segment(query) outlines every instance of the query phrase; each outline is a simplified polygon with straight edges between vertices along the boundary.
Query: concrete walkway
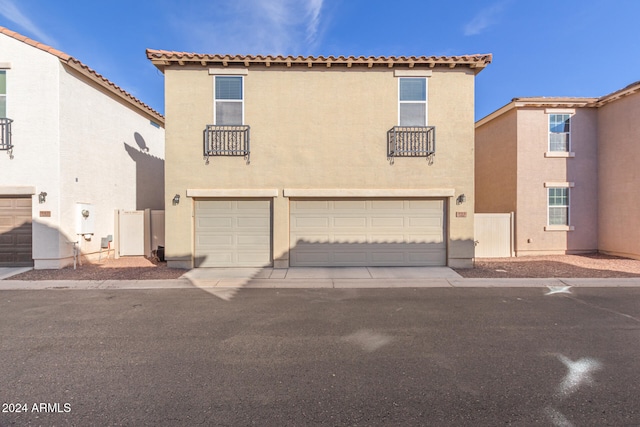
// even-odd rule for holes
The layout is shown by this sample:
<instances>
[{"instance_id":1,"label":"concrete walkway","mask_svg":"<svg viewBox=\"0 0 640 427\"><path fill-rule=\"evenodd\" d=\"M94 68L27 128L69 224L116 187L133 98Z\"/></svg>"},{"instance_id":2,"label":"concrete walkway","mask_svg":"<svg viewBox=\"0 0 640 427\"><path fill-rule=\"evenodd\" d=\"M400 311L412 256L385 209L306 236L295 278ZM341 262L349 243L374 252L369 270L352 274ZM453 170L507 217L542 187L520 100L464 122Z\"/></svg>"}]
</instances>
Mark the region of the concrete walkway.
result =
<instances>
[{"instance_id":1,"label":"concrete walkway","mask_svg":"<svg viewBox=\"0 0 640 427\"><path fill-rule=\"evenodd\" d=\"M195 288L208 289L219 288L404 288L522 287L537 287L548 288L555 292L561 292L569 287L640 287L640 278L604 279L551 278L545 279L486 279L464 278L448 267L346 267L344 268L292 268L284 269L262 268L194 269L187 272L178 279L168 280L157 280L39 281L0 280L0 290L76 289L158 289Z\"/></svg>"}]
</instances>

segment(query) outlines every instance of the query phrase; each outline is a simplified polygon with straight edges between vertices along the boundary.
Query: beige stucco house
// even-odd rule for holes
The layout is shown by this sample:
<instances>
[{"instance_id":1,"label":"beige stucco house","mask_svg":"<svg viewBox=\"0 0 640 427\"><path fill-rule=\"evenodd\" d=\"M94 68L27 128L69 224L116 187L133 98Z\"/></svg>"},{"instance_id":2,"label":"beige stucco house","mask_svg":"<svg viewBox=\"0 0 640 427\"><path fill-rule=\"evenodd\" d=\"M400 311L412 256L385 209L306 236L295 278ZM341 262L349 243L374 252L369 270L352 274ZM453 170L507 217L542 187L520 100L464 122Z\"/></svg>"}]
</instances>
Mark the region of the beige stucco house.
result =
<instances>
[{"instance_id":1,"label":"beige stucco house","mask_svg":"<svg viewBox=\"0 0 640 427\"><path fill-rule=\"evenodd\" d=\"M640 114L640 81L616 92L599 98L518 98L476 123L476 213L515 212L515 256L591 252L596 251L640 259L640 194L637 190L640 182L637 165L640 160L640 128L636 125Z\"/></svg>"},{"instance_id":2,"label":"beige stucco house","mask_svg":"<svg viewBox=\"0 0 640 427\"><path fill-rule=\"evenodd\" d=\"M166 124L166 241L165 256L170 267L265 266L470 266L473 258L474 154L474 78L491 60L491 55L438 57L304 57L219 55L147 50L147 57L165 74Z\"/></svg>"},{"instance_id":3,"label":"beige stucco house","mask_svg":"<svg viewBox=\"0 0 640 427\"><path fill-rule=\"evenodd\" d=\"M116 235L114 228L114 210L159 209L164 208L163 173L164 141L163 116L73 56L0 26L0 266L33 266L37 269L61 268L73 262L74 248L89 256L100 252L103 238Z\"/></svg>"}]
</instances>

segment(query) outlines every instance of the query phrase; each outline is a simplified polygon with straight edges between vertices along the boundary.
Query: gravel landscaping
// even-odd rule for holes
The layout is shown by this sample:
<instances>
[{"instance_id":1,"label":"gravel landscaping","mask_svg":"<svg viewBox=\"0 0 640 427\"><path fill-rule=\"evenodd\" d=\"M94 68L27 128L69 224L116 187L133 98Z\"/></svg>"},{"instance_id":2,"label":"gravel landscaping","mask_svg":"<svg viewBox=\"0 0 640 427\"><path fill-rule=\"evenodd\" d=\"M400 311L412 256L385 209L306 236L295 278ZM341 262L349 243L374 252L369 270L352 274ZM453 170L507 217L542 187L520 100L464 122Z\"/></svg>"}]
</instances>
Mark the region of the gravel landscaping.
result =
<instances>
[{"instance_id":1,"label":"gravel landscaping","mask_svg":"<svg viewBox=\"0 0 640 427\"><path fill-rule=\"evenodd\" d=\"M531 257L476 259L474 269L454 269L465 278L615 278L640 277L640 260L629 259L598 254L578 255L534 256ZM123 257L118 259L110 259L92 263L85 262L75 270L71 267L58 270L33 270L11 277L10 280L136 280L175 279L184 274L187 270L167 268L166 264L142 257Z\"/></svg>"},{"instance_id":2,"label":"gravel landscaping","mask_svg":"<svg viewBox=\"0 0 640 427\"><path fill-rule=\"evenodd\" d=\"M593 253L594 254L572 255L537 256L510 258L492 258L476 259L474 269L454 269L457 273L467 278L617 278L640 277L640 260L630 259Z\"/></svg>"}]
</instances>

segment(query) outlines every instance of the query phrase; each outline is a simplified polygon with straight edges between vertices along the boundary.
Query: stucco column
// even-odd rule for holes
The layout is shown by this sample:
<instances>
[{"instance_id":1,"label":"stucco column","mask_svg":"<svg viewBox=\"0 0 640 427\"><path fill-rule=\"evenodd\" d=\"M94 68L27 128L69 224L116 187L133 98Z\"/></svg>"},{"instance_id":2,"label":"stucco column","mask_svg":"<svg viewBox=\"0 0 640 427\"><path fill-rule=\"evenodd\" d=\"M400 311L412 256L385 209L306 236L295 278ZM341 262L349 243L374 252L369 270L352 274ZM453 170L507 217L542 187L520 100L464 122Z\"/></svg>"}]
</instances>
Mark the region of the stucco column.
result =
<instances>
[{"instance_id":1,"label":"stucco column","mask_svg":"<svg viewBox=\"0 0 640 427\"><path fill-rule=\"evenodd\" d=\"M279 195L273 199L273 252L274 268L289 268L289 199L284 197L283 196L283 190L279 190Z\"/></svg>"}]
</instances>

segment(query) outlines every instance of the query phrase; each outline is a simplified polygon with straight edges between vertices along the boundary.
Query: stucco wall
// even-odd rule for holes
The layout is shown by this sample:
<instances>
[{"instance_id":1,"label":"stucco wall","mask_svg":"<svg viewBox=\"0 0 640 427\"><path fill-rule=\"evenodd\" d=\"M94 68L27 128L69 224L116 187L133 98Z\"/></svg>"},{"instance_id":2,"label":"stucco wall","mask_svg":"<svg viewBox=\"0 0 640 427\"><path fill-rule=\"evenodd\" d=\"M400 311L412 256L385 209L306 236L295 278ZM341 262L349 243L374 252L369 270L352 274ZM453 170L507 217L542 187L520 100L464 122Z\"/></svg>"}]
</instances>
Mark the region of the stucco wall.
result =
<instances>
[{"instance_id":1,"label":"stucco wall","mask_svg":"<svg viewBox=\"0 0 640 427\"><path fill-rule=\"evenodd\" d=\"M4 152L0 152L0 195L3 187L14 186L34 186L36 194L44 190L47 194L46 204L39 204L37 196L32 196L33 226L33 258L48 258L57 256L60 239L58 228L60 217L59 202L60 198L59 127L59 60L53 56L0 33L0 62L10 63L11 68L7 69L7 116L14 120L12 124L13 160ZM51 211L51 217L39 217L40 211Z\"/></svg>"},{"instance_id":2,"label":"stucco wall","mask_svg":"<svg viewBox=\"0 0 640 427\"><path fill-rule=\"evenodd\" d=\"M251 125L251 162L248 166L242 158L212 157L208 166L203 160L202 141L204 126L213 123L213 78L206 68L169 68L165 69L166 101L166 183L167 259L189 263L193 254L192 201L185 198L187 188L222 189L277 189L280 195L274 201L274 259L282 261L288 260L288 199L283 197L283 188L420 189L449 188L466 195L467 203L458 207L453 203L449 212L449 263L470 261L473 256L473 144L474 138L473 109L474 73L467 69L435 69L428 81L428 124L436 126L436 156L431 166L425 158L396 159L391 165L386 156L386 134L398 121L398 81L392 69L340 68L289 69L278 67L265 68L251 67L245 79L245 124ZM173 194L180 194L184 200L177 206L170 205ZM457 210L469 211L467 218L455 218Z\"/></svg>"},{"instance_id":3,"label":"stucco wall","mask_svg":"<svg viewBox=\"0 0 640 427\"><path fill-rule=\"evenodd\" d=\"M640 115L640 94L636 93L600 107L598 115L599 203L599 249L604 252L640 259L640 192L638 188L640 183L640 174L637 163L640 159L640 131L637 120Z\"/></svg>"},{"instance_id":4,"label":"stucco wall","mask_svg":"<svg viewBox=\"0 0 640 427\"><path fill-rule=\"evenodd\" d=\"M97 213L96 234L92 241L82 243L83 252L99 251L101 237L114 233L114 209L163 208L163 180L164 130L151 126L150 121L65 66L55 56L7 36L0 34L0 63L11 63L7 73L7 116L14 120L12 127L15 158L11 159L6 153L0 151L0 196L3 187L26 186L35 188L36 195L32 196L33 228L33 255L35 268L58 268L72 262L72 245L66 242L75 240L76 202L93 203ZM41 192L47 192L46 203L39 204L37 195ZM147 185L151 176L158 180L154 185ZM148 147L149 151L141 152L140 145ZM49 213L50 217L40 216L40 211Z\"/></svg>"},{"instance_id":5,"label":"stucco wall","mask_svg":"<svg viewBox=\"0 0 640 427\"><path fill-rule=\"evenodd\" d=\"M544 108L522 108L517 110L518 136L518 183L516 219L516 255L544 254L593 251L597 249L597 124L596 110L591 108L577 108L571 120L571 150L575 153L575 157L545 157L548 147L548 111ZM555 231L545 230L547 223L547 191L544 182L571 182L576 185L570 189L570 224L574 229L570 231Z\"/></svg>"},{"instance_id":6,"label":"stucco wall","mask_svg":"<svg viewBox=\"0 0 640 427\"><path fill-rule=\"evenodd\" d=\"M61 186L60 210L62 217L60 228L66 238L78 240L75 228L77 203L91 203L96 213L95 224L95 234L91 241L80 239L83 252L94 252L100 250L100 237L114 234L114 210L164 209L164 185L163 160L164 156L164 130L152 125L148 117L143 116L86 80L82 75L60 63L60 118L61 140L60 148ZM71 256L70 245L64 243L60 245L61 256ZM155 177L155 182L149 182L148 177Z\"/></svg>"},{"instance_id":7,"label":"stucco wall","mask_svg":"<svg viewBox=\"0 0 640 427\"><path fill-rule=\"evenodd\" d=\"M476 196L475 213L507 213L516 211L517 177L517 133L516 110L511 110L483 125L476 128L475 139L475 182Z\"/></svg>"}]
</instances>

